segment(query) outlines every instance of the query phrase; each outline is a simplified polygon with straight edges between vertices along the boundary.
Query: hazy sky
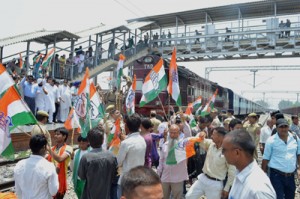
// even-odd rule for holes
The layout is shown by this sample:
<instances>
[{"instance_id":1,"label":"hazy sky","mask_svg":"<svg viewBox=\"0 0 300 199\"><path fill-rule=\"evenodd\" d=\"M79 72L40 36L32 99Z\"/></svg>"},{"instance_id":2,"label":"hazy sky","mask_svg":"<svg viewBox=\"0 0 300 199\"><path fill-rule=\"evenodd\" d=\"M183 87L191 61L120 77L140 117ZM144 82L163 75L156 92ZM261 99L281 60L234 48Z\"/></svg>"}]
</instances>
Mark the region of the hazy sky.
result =
<instances>
[{"instance_id":1,"label":"hazy sky","mask_svg":"<svg viewBox=\"0 0 300 199\"><path fill-rule=\"evenodd\" d=\"M0 13L1 23L0 39L11 36L43 29L52 30L67 30L73 32L102 24L125 24L124 20L152 15L187 10L245 2L249 2L252 0L212 0L208 1L184 0L109 0L53 0L49 1L31 0L6 0L1 3L2 9ZM299 82L300 71L258 71L256 77L258 86L256 90L299 90ZM251 60L233 61L221 61L188 63L179 63L179 65L183 65L200 75L204 77L204 68L214 66L245 66L249 65L253 66L260 65L295 65L299 64L299 58L295 59L286 59ZM210 80L217 82L223 86L231 88L239 93L244 90L252 90L253 73L244 71L242 72L214 72L210 74ZM291 95L287 94L266 94L266 100L274 106L282 99L288 98L292 100L296 100L296 94ZM256 100L262 99L262 94L245 94L248 98Z\"/></svg>"}]
</instances>

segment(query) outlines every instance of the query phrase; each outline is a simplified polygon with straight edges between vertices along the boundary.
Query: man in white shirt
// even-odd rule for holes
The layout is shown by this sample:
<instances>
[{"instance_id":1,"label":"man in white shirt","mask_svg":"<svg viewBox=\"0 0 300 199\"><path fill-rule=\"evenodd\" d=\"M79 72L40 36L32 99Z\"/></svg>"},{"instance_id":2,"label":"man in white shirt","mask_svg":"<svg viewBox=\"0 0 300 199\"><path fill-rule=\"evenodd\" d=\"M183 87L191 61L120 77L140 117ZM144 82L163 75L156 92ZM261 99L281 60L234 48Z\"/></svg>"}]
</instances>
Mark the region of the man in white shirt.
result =
<instances>
[{"instance_id":1,"label":"man in white shirt","mask_svg":"<svg viewBox=\"0 0 300 199\"><path fill-rule=\"evenodd\" d=\"M222 152L226 159L228 163L234 165L238 171L229 194L229 198L232 199L256 198L260 199L276 199L276 193L268 177L253 158L255 148L255 144L253 140L248 132L244 130L234 130L226 135L223 141L222 146Z\"/></svg>"},{"instance_id":2,"label":"man in white shirt","mask_svg":"<svg viewBox=\"0 0 300 199\"><path fill-rule=\"evenodd\" d=\"M144 165L145 159L146 147L146 143L143 137L141 136L139 131L141 123L141 119L139 115L137 114L133 114L126 119L126 124L130 133L121 143L119 151L117 158L118 166L122 168L122 172L118 182L119 186L121 182L122 176L132 168L136 167L137 166ZM122 193L121 194L121 190L120 185L118 188L118 198L120 198Z\"/></svg>"},{"instance_id":3,"label":"man in white shirt","mask_svg":"<svg viewBox=\"0 0 300 199\"><path fill-rule=\"evenodd\" d=\"M40 77L37 81L37 86L38 86L37 88L35 100L36 108L36 112L41 111L46 111L46 100L48 92L45 89L43 85L43 81Z\"/></svg>"},{"instance_id":4,"label":"man in white shirt","mask_svg":"<svg viewBox=\"0 0 300 199\"><path fill-rule=\"evenodd\" d=\"M39 134L33 136L30 140L29 146L31 147L32 154L29 158L18 162L14 170L15 188L18 198L36 198L51 199L57 193L59 185L58 178L55 167L52 163L48 162L44 157L46 153L47 140L44 135Z\"/></svg>"},{"instance_id":5,"label":"man in white shirt","mask_svg":"<svg viewBox=\"0 0 300 199\"><path fill-rule=\"evenodd\" d=\"M71 91L68 84L68 80L66 79L64 79L64 84L59 86L60 104L60 121L65 122L68 116L71 105Z\"/></svg>"},{"instance_id":6,"label":"man in white shirt","mask_svg":"<svg viewBox=\"0 0 300 199\"><path fill-rule=\"evenodd\" d=\"M54 85L53 81L51 77L47 77L47 83L45 83L45 87L48 93L46 99L46 109L45 111L49 113L49 123L53 123L53 114L55 111L55 101L56 99Z\"/></svg>"},{"instance_id":7,"label":"man in white shirt","mask_svg":"<svg viewBox=\"0 0 300 199\"><path fill-rule=\"evenodd\" d=\"M261 129L260 138L260 150L262 154L264 153L265 143L266 143L268 138L271 136L272 132L273 125L272 120L273 119L268 119L267 121L267 125L265 126Z\"/></svg>"}]
</instances>

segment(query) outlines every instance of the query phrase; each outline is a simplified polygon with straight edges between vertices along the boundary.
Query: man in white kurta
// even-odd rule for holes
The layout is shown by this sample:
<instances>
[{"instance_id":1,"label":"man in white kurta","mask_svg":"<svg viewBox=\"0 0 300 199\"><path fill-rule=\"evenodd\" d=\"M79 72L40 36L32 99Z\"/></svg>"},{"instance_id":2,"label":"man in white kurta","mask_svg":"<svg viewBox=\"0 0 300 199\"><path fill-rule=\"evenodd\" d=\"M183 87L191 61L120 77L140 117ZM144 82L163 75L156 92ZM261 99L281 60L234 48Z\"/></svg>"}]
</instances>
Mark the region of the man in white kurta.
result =
<instances>
[{"instance_id":1,"label":"man in white kurta","mask_svg":"<svg viewBox=\"0 0 300 199\"><path fill-rule=\"evenodd\" d=\"M41 110L46 111L46 100L48 92L47 92L43 86L43 81L42 79L38 79L37 82L38 87L37 88L35 100L36 108L36 112L40 111Z\"/></svg>"},{"instance_id":2,"label":"man in white kurta","mask_svg":"<svg viewBox=\"0 0 300 199\"><path fill-rule=\"evenodd\" d=\"M53 81L51 77L48 77L47 79L47 83L45 83L45 88L47 91L48 92L46 100L46 109L45 111L49 113L49 118L48 122L51 123L53 123L53 114L55 111L55 96L56 98L55 94L53 84L54 86Z\"/></svg>"},{"instance_id":3,"label":"man in white kurta","mask_svg":"<svg viewBox=\"0 0 300 199\"><path fill-rule=\"evenodd\" d=\"M60 120L63 122L65 122L68 116L71 105L71 96L72 98L70 87L68 85L68 80L65 79L63 85L61 85L59 86L60 100Z\"/></svg>"}]
</instances>

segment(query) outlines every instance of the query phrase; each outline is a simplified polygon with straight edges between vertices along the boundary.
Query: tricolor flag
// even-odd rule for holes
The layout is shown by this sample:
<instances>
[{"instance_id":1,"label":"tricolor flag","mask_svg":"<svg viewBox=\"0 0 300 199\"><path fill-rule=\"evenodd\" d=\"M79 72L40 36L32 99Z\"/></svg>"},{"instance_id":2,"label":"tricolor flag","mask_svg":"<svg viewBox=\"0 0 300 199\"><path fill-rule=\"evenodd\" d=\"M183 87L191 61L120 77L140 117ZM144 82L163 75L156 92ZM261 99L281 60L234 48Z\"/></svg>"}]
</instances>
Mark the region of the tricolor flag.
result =
<instances>
[{"instance_id":1,"label":"tricolor flag","mask_svg":"<svg viewBox=\"0 0 300 199\"><path fill-rule=\"evenodd\" d=\"M168 155L166 160L166 164L170 165L174 165L179 163L191 157L196 154L195 150L194 145L196 142L200 142L204 139L203 138L197 137L188 137L190 138L186 138L179 140L177 144L175 144L175 146L169 150Z\"/></svg>"},{"instance_id":2,"label":"tricolor flag","mask_svg":"<svg viewBox=\"0 0 300 199\"><path fill-rule=\"evenodd\" d=\"M14 85L15 83L9 74L6 70L6 69L0 62L0 83L1 81L0 86L0 95L10 87Z\"/></svg>"},{"instance_id":3,"label":"tricolor flag","mask_svg":"<svg viewBox=\"0 0 300 199\"><path fill-rule=\"evenodd\" d=\"M199 109L200 106L201 108L202 101L202 97L200 96L196 99L197 100L193 102L193 109L195 110Z\"/></svg>"},{"instance_id":4,"label":"tricolor flag","mask_svg":"<svg viewBox=\"0 0 300 199\"><path fill-rule=\"evenodd\" d=\"M210 114L211 110L214 108L214 104L218 91L218 90L217 88L213 95L207 103L206 105L201 112L201 116L205 116L209 114Z\"/></svg>"},{"instance_id":5,"label":"tricolor flag","mask_svg":"<svg viewBox=\"0 0 300 199\"><path fill-rule=\"evenodd\" d=\"M41 66L41 67L46 68L49 66L51 61L53 57L55 52L55 48L52 48L47 54L44 58L42 63Z\"/></svg>"},{"instance_id":6,"label":"tricolor flag","mask_svg":"<svg viewBox=\"0 0 300 199\"><path fill-rule=\"evenodd\" d=\"M119 61L117 67L117 84L116 86L118 90L121 88L121 79L123 75L123 68L125 57L124 55L120 54L119 57Z\"/></svg>"},{"instance_id":7,"label":"tricolor flag","mask_svg":"<svg viewBox=\"0 0 300 199\"><path fill-rule=\"evenodd\" d=\"M135 98L136 82L136 75L134 75L133 83L132 84L128 92L126 99L126 106L127 114L129 115L133 115L131 114L135 113Z\"/></svg>"},{"instance_id":8,"label":"tricolor flag","mask_svg":"<svg viewBox=\"0 0 300 199\"><path fill-rule=\"evenodd\" d=\"M64 124L65 128L69 130L71 130L77 128L77 131L80 132L80 126L78 117L76 113L75 114L75 110L73 106L70 111L67 119Z\"/></svg>"},{"instance_id":9,"label":"tricolor flag","mask_svg":"<svg viewBox=\"0 0 300 199\"><path fill-rule=\"evenodd\" d=\"M105 114L104 104L103 104L102 100L101 100L96 88L93 82L91 82L90 85L90 94L91 112L91 119L93 120L97 120L98 123L100 119L104 118Z\"/></svg>"},{"instance_id":10,"label":"tricolor flag","mask_svg":"<svg viewBox=\"0 0 300 199\"><path fill-rule=\"evenodd\" d=\"M176 61L176 49L174 46L174 49L172 53L171 61L169 67L169 77L168 92L172 97L176 103L177 106L181 106L181 100L179 84L178 73Z\"/></svg>"},{"instance_id":11,"label":"tricolor flag","mask_svg":"<svg viewBox=\"0 0 300 199\"><path fill-rule=\"evenodd\" d=\"M186 111L185 113L189 118L190 119L189 122L190 127L194 127L197 126L197 123L195 119L193 114L192 113L193 107L193 103L189 103L187 109L186 107Z\"/></svg>"},{"instance_id":12,"label":"tricolor flag","mask_svg":"<svg viewBox=\"0 0 300 199\"><path fill-rule=\"evenodd\" d=\"M33 59L33 64L35 64L39 62L42 56L42 54L40 54L36 55Z\"/></svg>"},{"instance_id":13,"label":"tricolor flag","mask_svg":"<svg viewBox=\"0 0 300 199\"><path fill-rule=\"evenodd\" d=\"M19 126L29 124L37 124L36 120L32 113L26 104L21 98L17 91L16 91L14 87L9 87L0 99L0 154L11 159L14 158L14 149L12 144L11 139L10 131ZM2 82L2 78L0 81Z\"/></svg>"},{"instance_id":14,"label":"tricolor flag","mask_svg":"<svg viewBox=\"0 0 300 199\"><path fill-rule=\"evenodd\" d=\"M109 147L109 150L113 152L116 156L117 154L119 149L120 141L121 143L119 136L121 132L120 122L121 120L120 118L116 120L113 128L110 133L108 137L108 139L107 143Z\"/></svg>"},{"instance_id":15,"label":"tricolor flag","mask_svg":"<svg viewBox=\"0 0 300 199\"><path fill-rule=\"evenodd\" d=\"M86 137L88 132L92 127L90 117L91 113L90 112L90 88L89 73L89 69L87 68L83 79L78 90L78 99L75 105L75 111L79 118L79 122L81 127L81 133L82 137Z\"/></svg>"},{"instance_id":16,"label":"tricolor flag","mask_svg":"<svg viewBox=\"0 0 300 199\"><path fill-rule=\"evenodd\" d=\"M22 55L23 54L19 53L19 58L20 56L19 61L19 66L21 70L23 67L23 60Z\"/></svg>"},{"instance_id":17,"label":"tricolor flag","mask_svg":"<svg viewBox=\"0 0 300 199\"><path fill-rule=\"evenodd\" d=\"M142 107L146 104L153 100L158 96L160 92L166 88L167 84L167 79L164 66L163 65L163 61L161 58L158 63L153 67L147 76L146 75L145 81L142 87L142 91L143 95L140 102L140 107Z\"/></svg>"}]
</instances>

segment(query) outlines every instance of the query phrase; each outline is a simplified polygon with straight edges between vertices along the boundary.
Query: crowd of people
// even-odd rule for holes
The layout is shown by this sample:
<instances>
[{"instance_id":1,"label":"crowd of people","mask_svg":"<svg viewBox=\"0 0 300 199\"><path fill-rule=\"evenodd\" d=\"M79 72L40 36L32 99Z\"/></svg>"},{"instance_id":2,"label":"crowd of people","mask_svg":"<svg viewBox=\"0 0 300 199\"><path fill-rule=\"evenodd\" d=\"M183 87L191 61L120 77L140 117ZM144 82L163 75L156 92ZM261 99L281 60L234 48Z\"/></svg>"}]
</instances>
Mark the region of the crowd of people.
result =
<instances>
[{"instance_id":1,"label":"crowd of people","mask_svg":"<svg viewBox=\"0 0 300 199\"><path fill-rule=\"evenodd\" d=\"M33 129L30 144L32 155L27 159L19 162L15 168L16 194L21 198L63 198L67 190L67 177L68 165L73 172L72 176L75 191L78 198L87 199L99 198L124 199L136 198L197 199L205 195L207 199L234 198L279 198L292 199L295 195L295 172L300 159L300 148L298 116L293 116L291 127L281 112L272 112L264 128L258 122L259 117L256 113L252 113L243 121L235 118L233 110L219 113L217 109L213 108L208 116L194 116L197 122L195 127L190 122L191 118L182 112L172 113L169 119L158 117L156 111L152 110L148 118L135 113L129 116L124 115L112 105L106 108L107 117L100 121L99 125L88 132L87 137L78 136L78 149L75 150L67 144L68 132L65 128L56 128L53 141L46 128L35 125ZM194 143L195 155L175 164L167 164L168 159L182 139L189 139L193 137L200 137L202 141ZM115 121L120 121L121 132L119 132L120 143L116 151L110 148L112 131L115 131ZM44 125L50 118L49 112L37 110L37 120ZM258 156L257 147L263 155L261 169L258 163ZM32 179L32 183L26 183L28 178Z\"/></svg>"}]
</instances>

